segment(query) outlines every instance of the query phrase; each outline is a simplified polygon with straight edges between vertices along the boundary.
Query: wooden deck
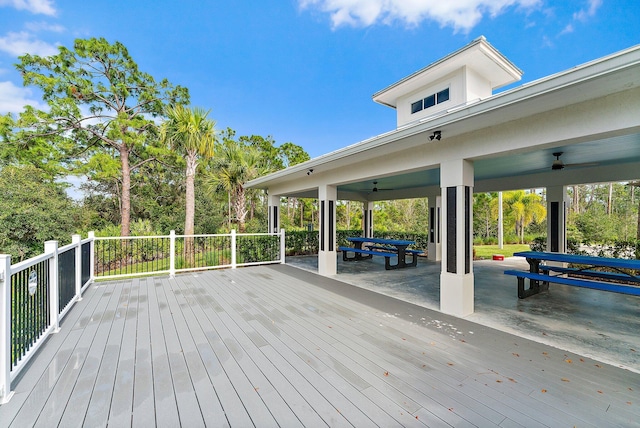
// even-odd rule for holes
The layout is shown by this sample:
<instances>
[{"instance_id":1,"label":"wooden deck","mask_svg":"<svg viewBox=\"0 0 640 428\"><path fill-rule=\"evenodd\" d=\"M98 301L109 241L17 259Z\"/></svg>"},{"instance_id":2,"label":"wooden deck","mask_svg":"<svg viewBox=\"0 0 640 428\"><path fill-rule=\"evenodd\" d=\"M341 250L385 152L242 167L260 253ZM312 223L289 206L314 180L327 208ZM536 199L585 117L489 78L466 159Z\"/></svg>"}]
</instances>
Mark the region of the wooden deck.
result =
<instances>
[{"instance_id":1,"label":"wooden deck","mask_svg":"<svg viewBox=\"0 0 640 428\"><path fill-rule=\"evenodd\" d=\"M157 426L308 427L331 426L430 426L573 427L638 426L640 419L640 375L576 355L283 265L180 275L173 279L162 277L95 283L63 321L61 332L51 337L21 379L14 383L15 395L9 403L0 407L0 427L58 426Z\"/></svg>"}]
</instances>

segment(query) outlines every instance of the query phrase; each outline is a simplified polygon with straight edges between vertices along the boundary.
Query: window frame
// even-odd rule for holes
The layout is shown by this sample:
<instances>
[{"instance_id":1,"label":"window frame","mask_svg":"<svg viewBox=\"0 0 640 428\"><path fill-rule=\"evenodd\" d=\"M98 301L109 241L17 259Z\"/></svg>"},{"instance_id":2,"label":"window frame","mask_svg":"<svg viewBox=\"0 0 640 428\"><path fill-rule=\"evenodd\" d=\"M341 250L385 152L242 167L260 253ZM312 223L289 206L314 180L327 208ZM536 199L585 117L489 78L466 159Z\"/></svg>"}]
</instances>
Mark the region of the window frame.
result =
<instances>
[{"instance_id":1,"label":"window frame","mask_svg":"<svg viewBox=\"0 0 640 428\"><path fill-rule=\"evenodd\" d=\"M450 86L445 88L410 104L411 108L411 114L414 114L440 104L451 100L450 91ZM445 95L446 93L446 98L441 100Z\"/></svg>"}]
</instances>

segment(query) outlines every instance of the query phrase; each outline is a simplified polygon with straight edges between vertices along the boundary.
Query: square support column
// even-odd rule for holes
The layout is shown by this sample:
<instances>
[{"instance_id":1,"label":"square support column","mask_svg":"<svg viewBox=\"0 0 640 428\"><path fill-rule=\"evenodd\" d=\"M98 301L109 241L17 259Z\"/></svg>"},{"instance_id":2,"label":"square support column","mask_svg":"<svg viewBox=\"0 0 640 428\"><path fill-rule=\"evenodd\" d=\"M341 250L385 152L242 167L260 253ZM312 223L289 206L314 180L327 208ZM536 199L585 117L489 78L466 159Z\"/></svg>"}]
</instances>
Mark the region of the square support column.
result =
<instances>
[{"instance_id":1,"label":"square support column","mask_svg":"<svg viewBox=\"0 0 640 428\"><path fill-rule=\"evenodd\" d=\"M474 310L474 286L473 263L473 219L472 215L473 199L473 165L470 161L460 159L441 163L442 210L442 263L440 283L440 310L445 313L460 317L472 314Z\"/></svg>"},{"instance_id":2,"label":"square support column","mask_svg":"<svg viewBox=\"0 0 640 428\"><path fill-rule=\"evenodd\" d=\"M280 230L280 197L277 195L268 195L268 233L278 233Z\"/></svg>"},{"instance_id":3,"label":"square support column","mask_svg":"<svg viewBox=\"0 0 640 428\"><path fill-rule=\"evenodd\" d=\"M428 243L428 260L435 261L441 261L442 257L441 228L441 196L435 193L428 195L429 234Z\"/></svg>"},{"instance_id":4,"label":"square support column","mask_svg":"<svg viewBox=\"0 0 640 428\"><path fill-rule=\"evenodd\" d=\"M553 186L547 188L547 252L566 253L567 246L566 243L566 215L569 199L567 193L567 188L563 186Z\"/></svg>"},{"instance_id":5,"label":"square support column","mask_svg":"<svg viewBox=\"0 0 640 428\"><path fill-rule=\"evenodd\" d=\"M336 186L322 185L319 188L319 198L320 210L319 225L320 223L319 238L318 273L324 276L331 276L337 274L337 259L336 236L336 210L337 190Z\"/></svg>"},{"instance_id":6,"label":"square support column","mask_svg":"<svg viewBox=\"0 0 640 428\"><path fill-rule=\"evenodd\" d=\"M363 201L363 207L362 224L363 232L362 236L368 238L373 237L373 219L374 201Z\"/></svg>"}]
</instances>

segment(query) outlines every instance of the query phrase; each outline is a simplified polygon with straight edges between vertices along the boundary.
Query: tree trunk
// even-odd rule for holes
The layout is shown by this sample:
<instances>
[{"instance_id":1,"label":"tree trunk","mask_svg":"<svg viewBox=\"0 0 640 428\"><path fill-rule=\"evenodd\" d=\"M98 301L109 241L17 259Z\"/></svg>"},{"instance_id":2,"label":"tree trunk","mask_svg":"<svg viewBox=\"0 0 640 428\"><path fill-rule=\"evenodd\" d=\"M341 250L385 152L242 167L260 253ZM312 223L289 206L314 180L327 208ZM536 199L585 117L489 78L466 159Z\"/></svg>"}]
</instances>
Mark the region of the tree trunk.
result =
<instances>
[{"instance_id":1,"label":"tree trunk","mask_svg":"<svg viewBox=\"0 0 640 428\"><path fill-rule=\"evenodd\" d=\"M243 187L239 186L234 192L234 196L235 200L234 202L234 206L236 217L238 224L238 233L245 233L246 228L245 223L247 212L245 202L245 192Z\"/></svg>"},{"instance_id":2,"label":"tree trunk","mask_svg":"<svg viewBox=\"0 0 640 428\"><path fill-rule=\"evenodd\" d=\"M304 201L302 200L298 200L298 202L300 206L300 226L301 228L304 227Z\"/></svg>"},{"instance_id":3,"label":"tree trunk","mask_svg":"<svg viewBox=\"0 0 640 428\"><path fill-rule=\"evenodd\" d=\"M609 191L607 209L607 213L610 217L612 213L612 209L613 189L613 183L609 183Z\"/></svg>"},{"instance_id":4,"label":"tree trunk","mask_svg":"<svg viewBox=\"0 0 640 428\"><path fill-rule=\"evenodd\" d=\"M130 213L131 209L130 204L131 176L131 171L129 161L129 148L124 144L122 144L119 149L122 172L122 186L121 209L121 236L126 237L130 235Z\"/></svg>"},{"instance_id":5,"label":"tree trunk","mask_svg":"<svg viewBox=\"0 0 640 428\"><path fill-rule=\"evenodd\" d=\"M195 179L197 164L197 156L195 152L188 152L186 158L186 196L185 219L185 225L184 230L185 238L184 257L188 267L195 267L195 255L194 238L189 235L194 235L195 201Z\"/></svg>"},{"instance_id":6,"label":"tree trunk","mask_svg":"<svg viewBox=\"0 0 640 428\"><path fill-rule=\"evenodd\" d=\"M350 230L350 206L351 202L349 201L347 201L346 212L346 229L349 230Z\"/></svg>"}]
</instances>

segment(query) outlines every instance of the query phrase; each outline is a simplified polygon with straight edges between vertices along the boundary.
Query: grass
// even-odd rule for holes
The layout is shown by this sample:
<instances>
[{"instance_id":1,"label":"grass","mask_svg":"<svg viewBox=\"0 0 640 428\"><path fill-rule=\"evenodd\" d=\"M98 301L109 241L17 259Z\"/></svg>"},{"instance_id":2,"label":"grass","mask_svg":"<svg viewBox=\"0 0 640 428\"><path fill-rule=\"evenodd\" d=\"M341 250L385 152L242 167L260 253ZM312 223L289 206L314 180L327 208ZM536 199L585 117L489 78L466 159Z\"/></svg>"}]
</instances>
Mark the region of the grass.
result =
<instances>
[{"instance_id":1,"label":"grass","mask_svg":"<svg viewBox=\"0 0 640 428\"><path fill-rule=\"evenodd\" d=\"M144 276L152 276L157 274L157 272L166 271L170 269L170 259L168 255L161 259L150 261L139 261L117 268L100 272L97 277L109 280L109 276L123 274L130 274L149 273ZM192 265L186 261L182 254L176 256L175 264L176 269L190 268L211 267L224 265L230 263L230 250L215 250L206 252L197 252L195 255L195 263Z\"/></svg>"},{"instance_id":2,"label":"grass","mask_svg":"<svg viewBox=\"0 0 640 428\"><path fill-rule=\"evenodd\" d=\"M505 244L502 249L498 248L498 245L482 245L478 246L474 245L475 255L477 259L491 259L494 254L500 254L506 257L512 257L514 252L525 251L531 250L528 244Z\"/></svg>"}]
</instances>

